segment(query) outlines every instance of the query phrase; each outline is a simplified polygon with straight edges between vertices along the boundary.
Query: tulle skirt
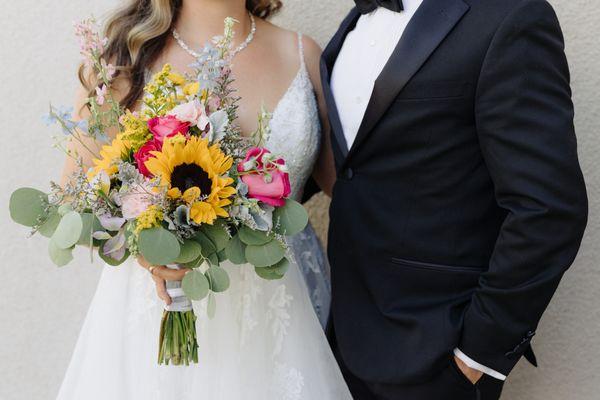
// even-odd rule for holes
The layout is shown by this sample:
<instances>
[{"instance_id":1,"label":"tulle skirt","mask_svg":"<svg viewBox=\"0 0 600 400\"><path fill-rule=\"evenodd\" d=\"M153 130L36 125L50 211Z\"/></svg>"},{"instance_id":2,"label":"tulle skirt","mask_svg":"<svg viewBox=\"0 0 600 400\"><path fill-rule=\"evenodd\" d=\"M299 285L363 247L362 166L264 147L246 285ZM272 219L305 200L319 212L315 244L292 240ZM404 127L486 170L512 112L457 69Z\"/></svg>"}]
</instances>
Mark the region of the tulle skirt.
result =
<instances>
[{"instance_id":1,"label":"tulle skirt","mask_svg":"<svg viewBox=\"0 0 600 400\"><path fill-rule=\"evenodd\" d=\"M148 273L132 261L118 267L105 266L96 292L82 328L73 356L57 398L63 400L351 400L351 396L336 363L310 299L319 300L323 295L309 277L310 291L298 262L305 269L314 268L314 255L321 251L311 229L292 242L296 260L282 281L267 281L257 277L250 265L238 266L226 263L222 266L230 273L231 287L226 293L216 294L216 316L209 320L206 310L206 300L195 303L199 349L199 363L189 366L158 366L157 361L158 337L163 305L156 296L153 282ZM323 310L317 307L324 321Z\"/></svg>"}]
</instances>

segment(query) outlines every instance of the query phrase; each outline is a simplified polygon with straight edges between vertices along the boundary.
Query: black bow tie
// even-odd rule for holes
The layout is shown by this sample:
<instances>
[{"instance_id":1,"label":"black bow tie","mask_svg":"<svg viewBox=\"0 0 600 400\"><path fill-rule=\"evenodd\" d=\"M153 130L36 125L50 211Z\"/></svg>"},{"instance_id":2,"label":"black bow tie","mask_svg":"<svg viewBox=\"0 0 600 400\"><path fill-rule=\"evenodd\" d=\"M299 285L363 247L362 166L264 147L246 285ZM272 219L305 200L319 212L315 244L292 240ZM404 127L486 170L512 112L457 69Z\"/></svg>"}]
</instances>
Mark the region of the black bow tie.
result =
<instances>
[{"instance_id":1,"label":"black bow tie","mask_svg":"<svg viewBox=\"0 0 600 400\"><path fill-rule=\"evenodd\" d=\"M383 7L395 12L399 12L403 10L402 0L355 0L356 5L358 9L361 14L366 14L371 12L375 10L379 7Z\"/></svg>"}]
</instances>

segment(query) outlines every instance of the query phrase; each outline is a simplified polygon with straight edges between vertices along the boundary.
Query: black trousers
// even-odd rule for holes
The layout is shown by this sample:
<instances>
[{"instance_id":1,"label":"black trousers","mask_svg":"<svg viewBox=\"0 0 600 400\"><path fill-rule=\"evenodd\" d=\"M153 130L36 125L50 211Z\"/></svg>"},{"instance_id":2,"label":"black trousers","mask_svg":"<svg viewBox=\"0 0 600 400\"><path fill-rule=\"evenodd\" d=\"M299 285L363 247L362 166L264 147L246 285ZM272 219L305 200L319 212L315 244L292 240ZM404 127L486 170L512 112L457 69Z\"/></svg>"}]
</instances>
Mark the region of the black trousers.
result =
<instances>
[{"instance_id":1,"label":"black trousers","mask_svg":"<svg viewBox=\"0 0 600 400\"><path fill-rule=\"evenodd\" d=\"M499 400L502 390L503 382L485 374L475 386L461 373L452 356L448 358L448 366L434 377L431 381L422 384L412 385L397 385L366 382L353 375L345 365L334 340L332 344L334 353L354 400Z\"/></svg>"}]
</instances>

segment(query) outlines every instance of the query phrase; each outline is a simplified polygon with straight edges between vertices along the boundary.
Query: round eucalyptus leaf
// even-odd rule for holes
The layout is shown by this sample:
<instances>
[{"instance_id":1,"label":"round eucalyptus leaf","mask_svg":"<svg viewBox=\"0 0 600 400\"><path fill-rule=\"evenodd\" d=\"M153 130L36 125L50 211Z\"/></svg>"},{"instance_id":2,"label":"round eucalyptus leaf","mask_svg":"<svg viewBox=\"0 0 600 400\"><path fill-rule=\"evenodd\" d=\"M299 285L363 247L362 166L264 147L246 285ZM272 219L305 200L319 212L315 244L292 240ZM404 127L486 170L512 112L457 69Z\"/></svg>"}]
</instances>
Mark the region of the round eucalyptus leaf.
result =
<instances>
[{"instance_id":1,"label":"round eucalyptus leaf","mask_svg":"<svg viewBox=\"0 0 600 400\"><path fill-rule=\"evenodd\" d=\"M210 264L211 265L215 266L219 266L220 264L219 258L216 252L209 255L206 258Z\"/></svg>"},{"instance_id":2,"label":"round eucalyptus leaf","mask_svg":"<svg viewBox=\"0 0 600 400\"><path fill-rule=\"evenodd\" d=\"M78 244L87 246L91 245L93 240L92 236L93 232L95 232L103 230L99 220L91 213L83 213L81 216L83 224L81 234L78 240Z\"/></svg>"},{"instance_id":3,"label":"round eucalyptus leaf","mask_svg":"<svg viewBox=\"0 0 600 400\"><path fill-rule=\"evenodd\" d=\"M48 251L50 258L55 265L61 267L66 265L73 260L72 248L62 249L64 248L59 247L52 238L49 242Z\"/></svg>"},{"instance_id":4,"label":"round eucalyptus leaf","mask_svg":"<svg viewBox=\"0 0 600 400\"><path fill-rule=\"evenodd\" d=\"M128 250L125 250L124 255L118 260L117 260L109 255L105 255L103 249L102 249L104 244L104 243L98 247L98 254L101 259L107 264L111 266L118 266L122 264L128 259L130 254Z\"/></svg>"},{"instance_id":5,"label":"round eucalyptus leaf","mask_svg":"<svg viewBox=\"0 0 600 400\"><path fill-rule=\"evenodd\" d=\"M271 241L273 239L265 232L252 230L252 229L246 226L242 226L240 229L238 234L241 241L247 245L252 245L254 246L263 245Z\"/></svg>"},{"instance_id":6,"label":"round eucalyptus leaf","mask_svg":"<svg viewBox=\"0 0 600 400\"><path fill-rule=\"evenodd\" d=\"M194 270L187 273L184 277L182 281L182 288L185 294L189 299L198 301L204 299L208 294L210 289L208 280L204 274L196 270Z\"/></svg>"},{"instance_id":7,"label":"round eucalyptus leaf","mask_svg":"<svg viewBox=\"0 0 600 400\"><path fill-rule=\"evenodd\" d=\"M294 200L288 199L286 202L285 206L278 208L274 211L274 222L278 233L283 234L288 236L292 236L302 231L308 225L308 213L302 205Z\"/></svg>"},{"instance_id":8,"label":"round eucalyptus leaf","mask_svg":"<svg viewBox=\"0 0 600 400\"><path fill-rule=\"evenodd\" d=\"M204 225L201 229L204 234L211 240L217 252L224 249L230 239L230 235L222 224L217 224L213 225Z\"/></svg>"},{"instance_id":9,"label":"round eucalyptus leaf","mask_svg":"<svg viewBox=\"0 0 600 400\"><path fill-rule=\"evenodd\" d=\"M276 264L276 265L264 268L255 268L255 271L259 277L268 280L275 280L282 279L285 275L290 266L290 262L286 257Z\"/></svg>"},{"instance_id":10,"label":"round eucalyptus leaf","mask_svg":"<svg viewBox=\"0 0 600 400\"><path fill-rule=\"evenodd\" d=\"M222 267L211 266L205 273L209 281L211 290L217 293L226 291L230 285L230 279L228 274Z\"/></svg>"},{"instance_id":11,"label":"round eucalyptus leaf","mask_svg":"<svg viewBox=\"0 0 600 400\"><path fill-rule=\"evenodd\" d=\"M45 237L50 238L54 233L59 223L60 223L61 217L56 210L52 210L48 215L38 229L38 232Z\"/></svg>"},{"instance_id":12,"label":"round eucalyptus leaf","mask_svg":"<svg viewBox=\"0 0 600 400\"><path fill-rule=\"evenodd\" d=\"M175 261L179 264L183 264L190 263L198 259L201 255L201 250L202 250L201 246L197 241L191 240L187 240L182 244L180 246L180 253Z\"/></svg>"},{"instance_id":13,"label":"round eucalyptus leaf","mask_svg":"<svg viewBox=\"0 0 600 400\"><path fill-rule=\"evenodd\" d=\"M54 241L55 245L63 249L67 249L75 245L78 241L82 233L83 225L83 221L81 215L75 211L71 211L63 216L52 236L52 240Z\"/></svg>"},{"instance_id":14,"label":"round eucalyptus leaf","mask_svg":"<svg viewBox=\"0 0 600 400\"><path fill-rule=\"evenodd\" d=\"M46 213L45 208L48 202L48 195L36 189L30 188L20 188L13 192L10 198L9 205L10 217L17 223L28 227L32 227L38 224L40 219L42 219Z\"/></svg>"},{"instance_id":15,"label":"round eucalyptus leaf","mask_svg":"<svg viewBox=\"0 0 600 400\"><path fill-rule=\"evenodd\" d=\"M236 235L230 240L225 249L225 253L228 260L232 263L238 265L245 264L247 261L245 256L245 252L246 246L241 240L239 235L240 234Z\"/></svg>"},{"instance_id":16,"label":"round eucalyptus leaf","mask_svg":"<svg viewBox=\"0 0 600 400\"><path fill-rule=\"evenodd\" d=\"M72 211L73 211L73 209L71 205L67 204L63 204L58 207L58 211L59 215L64 216Z\"/></svg>"},{"instance_id":17,"label":"round eucalyptus leaf","mask_svg":"<svg viewBox=\"0 0 600 400\"><path fill-rule=\"evenodd\" d=\"M247 246L245 253L247 261L255 267L266 267L274 265L280 261L285 255L285 250L282 244L278 240L273 240L265 245L255 246Z\"/></svg>"},{"instance_id":18,"label":"round eucalyptus leaf","mask_svg":"<svg viewBox=\"0 0 600 400\"><path fill-rule=\"evenodd\" d=\"M203 264L204 260L205 260L203 256L201 256L196 259L186 263L177 263L180 265L188 269L193 269L198 268Z\"/></svg>"},{"instance_id":19,"label":"round eucalyptus leaf","mask_svg":"<svg viewBox=\"0 0 600 400\"><path fill-rule=\"evenodd\" d=\"M213 242L206 234L201 231L198 231L194 238L200 245L202 250L202 255L206 258L217 251L216 247Z\"/></svg>"},{"instance_id":20,"label":"round eucalyptus leaf","mask_svg":"<svg viewBox=\"0 0 600 400\"><path fill-rule=\"evenodd\" d=\"M180 244L176 237L169 231L161 227L154 227L156 228L145 229L140 232L138 244L140 252L145 259L152 265L162 265L173 264L179 255L180 253Z\"/></svg>"}]
</instances>

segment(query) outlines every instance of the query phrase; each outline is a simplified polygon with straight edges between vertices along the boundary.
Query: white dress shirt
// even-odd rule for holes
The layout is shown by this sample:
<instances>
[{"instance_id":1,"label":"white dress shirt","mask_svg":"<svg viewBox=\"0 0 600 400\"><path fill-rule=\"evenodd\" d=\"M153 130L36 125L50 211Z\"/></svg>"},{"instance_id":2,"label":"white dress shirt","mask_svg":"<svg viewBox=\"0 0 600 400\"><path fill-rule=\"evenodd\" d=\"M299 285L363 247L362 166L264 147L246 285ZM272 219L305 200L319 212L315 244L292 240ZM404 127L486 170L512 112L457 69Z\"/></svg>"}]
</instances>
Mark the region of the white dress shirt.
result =
<instances>
[{"instance_id":1,"label":"white dress shirt","mask_svg":"<svg viewBox=\"0 0 600 400\"><path fill-rule=\"evenodd\" d=\"M403 0L404 10L400 12L394 12L381 7L370 13L360 17L354 30L348 33L337 59L331 75L331 86L347 144L350 149L355 140L371 97L375 82L392 54L406 27L421 4L423 0ZM500 380L505 380L506 376L475 361L456 348L453 353L468 366Z\"/></svg>"}]
</instances>

